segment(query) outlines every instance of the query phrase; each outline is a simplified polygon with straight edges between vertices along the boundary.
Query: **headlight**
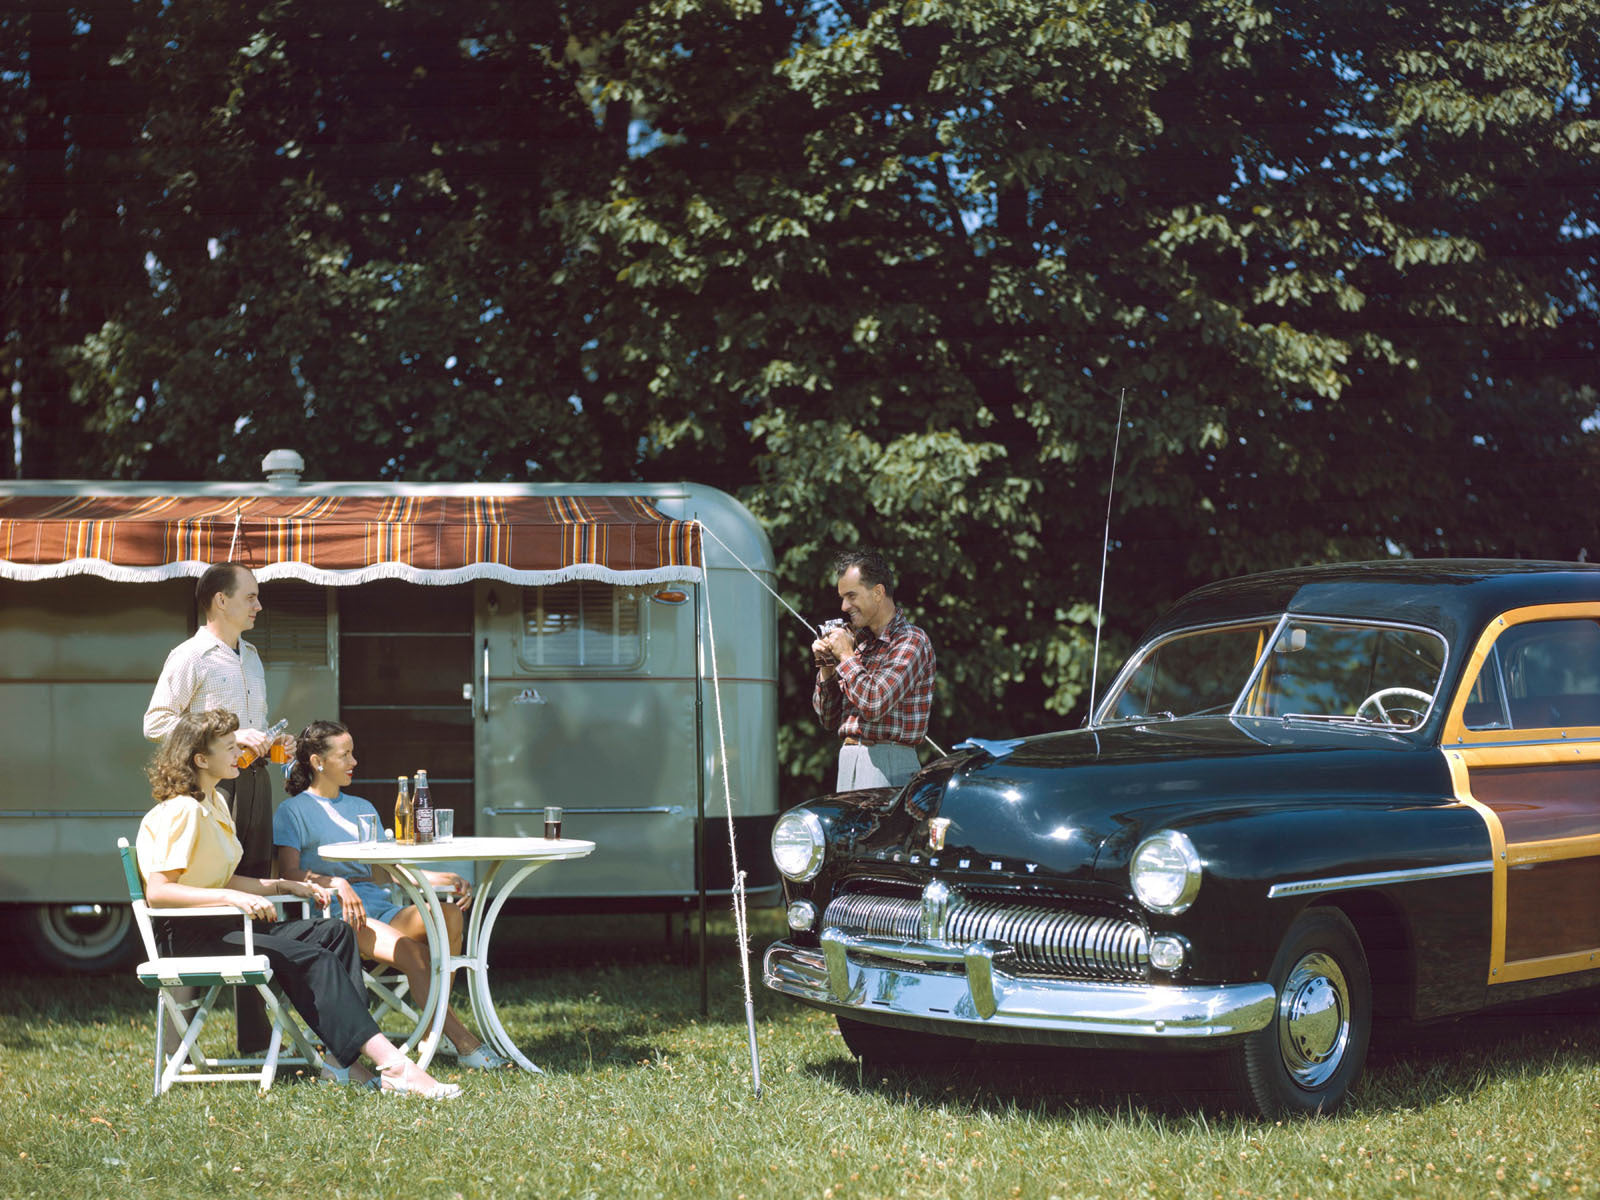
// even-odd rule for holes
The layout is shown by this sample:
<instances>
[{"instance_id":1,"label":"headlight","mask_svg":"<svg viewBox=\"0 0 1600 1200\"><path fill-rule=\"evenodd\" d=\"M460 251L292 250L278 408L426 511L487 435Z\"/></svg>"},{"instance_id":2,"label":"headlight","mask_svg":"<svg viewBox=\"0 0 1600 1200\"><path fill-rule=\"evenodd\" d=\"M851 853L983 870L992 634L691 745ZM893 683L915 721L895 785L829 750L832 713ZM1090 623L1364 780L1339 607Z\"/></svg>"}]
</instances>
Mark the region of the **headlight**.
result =
<instances>
[{"instance_id":1,"label":"headlight","mask_svg":"<svg viewBox=\"0 0 1600 1200\"><path fill-rule=\"evenodd\" d=\"M806 809L795 809L784 814L776 821L771 838L772 854L777 867L787 878L797 881L809 880L817 874L824 859L824 833L819 817Z\"/></svg>"},{"instance_id":2,"label":"headlight","mask_svg":"<svg viewBox=\"0 0 1600 1200\"><path fill-rule=\"evenodd\" d=\"M1182 967L1187 954L1187 947L1183 939L1170 935L1162 935L1151 939L1149 947L1149 957L1152 968L1168 973L1174 973Z\"/></svg>"},{"instance_id":3,"label":"headlight","mask_svg":"<svg viewBox=\"0 0 1600 1200\"><path fill-rule=\"evenodd\" d=\"M817 916L817 911L815 907L810 901L802 899L794 902L788 906L786 913L788 926L796 932L804 932L810 930L815 924Z\"/></svg>"},{"instance_id":4,"label":"headlight","mask_svg":"<svg viewBox=\"0 0 1600 1200\"><path fill-rule=\"evenodd\" d=\"M1177 831L1165 830L1143 840L1135 850L1130 866L1132 888L1140 903L1152 911L1168 914L1179 914L1191 906L1201 884L1202 866L1199 856L1187 836Z\"/></svg>"}]
</instances>

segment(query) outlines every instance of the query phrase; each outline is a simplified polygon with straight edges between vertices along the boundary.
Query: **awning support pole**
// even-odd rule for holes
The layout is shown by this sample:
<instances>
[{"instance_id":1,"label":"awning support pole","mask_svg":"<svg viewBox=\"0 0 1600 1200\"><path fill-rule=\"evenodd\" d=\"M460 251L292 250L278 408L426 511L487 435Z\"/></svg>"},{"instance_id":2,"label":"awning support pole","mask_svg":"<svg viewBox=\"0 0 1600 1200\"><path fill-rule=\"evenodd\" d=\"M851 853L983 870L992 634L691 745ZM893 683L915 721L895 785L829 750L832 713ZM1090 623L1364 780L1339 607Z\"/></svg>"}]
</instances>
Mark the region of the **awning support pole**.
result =
<instances>
[{"instance_id":1,"label":"awning support pole","mask_svg":"<svg viewBox=\"0 0 1600 1200\"><path fill-rule=\"evenodd\" d=\"M739 866L731 781L717 659L714 620L710 606L708 565L703 574L701 587L705 608L705 642L708 647L718 730L718 762L723 784L724 806L729 844L731 888L751 1063L753 1097L760 1100L762 1091L751 978L747 898L745 886L746 874ZM697 680L701 673L697 667Z\"/></svg>"},{"instance_id":2,"label":"awning support pole","mask_svg":"<svg viewBox=\"0 0 1600 1200\"><path fill-rule=\"evenodd\" d=\"M704 671L702 647L702 586L695 583L695 725L697 812L695 825L694 856L697 882L699 925L698 945L700 988L700 1013L703 1018L709 1016L709 997L707 944L708 940L706 838L706 802L703 703L702 687Z\"/></svg>"}]
</instances>

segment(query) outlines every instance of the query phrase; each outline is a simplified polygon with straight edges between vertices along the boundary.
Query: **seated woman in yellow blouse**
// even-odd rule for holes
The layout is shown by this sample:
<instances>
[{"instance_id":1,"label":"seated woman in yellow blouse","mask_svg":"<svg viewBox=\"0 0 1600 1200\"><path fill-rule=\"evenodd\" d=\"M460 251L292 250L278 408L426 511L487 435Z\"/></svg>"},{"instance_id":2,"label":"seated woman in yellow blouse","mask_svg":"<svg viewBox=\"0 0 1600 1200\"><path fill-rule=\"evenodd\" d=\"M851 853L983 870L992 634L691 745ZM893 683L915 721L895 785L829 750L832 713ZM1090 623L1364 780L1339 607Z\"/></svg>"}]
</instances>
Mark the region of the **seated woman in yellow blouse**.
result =
<instances>
[{"instance_id":1,"label":"seated woman in yellow blouse","mask_svg":"<svg viewBox=\"0 0 1600 1200\"><path fill-rule=\"evenodd\" d=\"M355 936L346 922L324 918L278 921L269 895L291 895L327 904L327 890L304 882L246 877L234 873L243 854L224 800L215 790L218 782L238 775L237 717L217 709L182 715L159 749L149 771L155 805L140 824L136 855L150 908L208 906L244 912L262 923L253 930L255 951L270 960L276 981L337 1063L348 1066L364 1055L378 1068L380 1089L442 1099L461 1094L458 1085L436 1082L381 1033L368 1011ZM169 955L205 955L242 949L244 935L237 918L158 920L155 929Z\"/></svg>"}]
</instances>

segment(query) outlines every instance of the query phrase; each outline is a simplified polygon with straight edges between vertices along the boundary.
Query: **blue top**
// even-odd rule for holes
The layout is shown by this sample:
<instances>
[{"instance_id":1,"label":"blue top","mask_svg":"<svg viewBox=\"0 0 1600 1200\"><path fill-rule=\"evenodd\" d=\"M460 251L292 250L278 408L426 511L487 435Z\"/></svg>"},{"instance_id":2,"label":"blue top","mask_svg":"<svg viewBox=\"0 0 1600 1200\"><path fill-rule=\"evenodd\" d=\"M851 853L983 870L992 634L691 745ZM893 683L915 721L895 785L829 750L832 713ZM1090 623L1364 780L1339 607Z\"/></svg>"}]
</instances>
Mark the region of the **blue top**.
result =
<instances>
[{"instance_id":1,"label":"blue top","mask_svg":"<svg viewBox=\"0 0 1600 1200\"><path fill-rule=\"evenodd\" d=\"M362 902L370 919L387 923L403 906L396 903L387 888L372 881L370 867L364 863L327 861L318 855L317 848L324 844L359 840L358 816L362 814L377 816L377 810L367 801L342 792L332 801L307 790L288 798L277 808L273 822L274 845L299 849L302 870L347 878ZM340 902L334 896L332 913L340 914Z\"/></svg>"}]
</instances>

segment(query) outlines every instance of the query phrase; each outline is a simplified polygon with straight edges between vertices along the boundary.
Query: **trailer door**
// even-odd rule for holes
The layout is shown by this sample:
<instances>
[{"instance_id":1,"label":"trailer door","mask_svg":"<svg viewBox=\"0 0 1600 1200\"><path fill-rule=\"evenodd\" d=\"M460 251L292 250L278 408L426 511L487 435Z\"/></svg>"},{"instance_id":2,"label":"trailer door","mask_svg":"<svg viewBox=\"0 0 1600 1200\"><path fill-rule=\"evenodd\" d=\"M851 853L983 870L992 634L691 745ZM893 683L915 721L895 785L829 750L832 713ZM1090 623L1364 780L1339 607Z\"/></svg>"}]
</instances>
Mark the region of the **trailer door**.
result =
<instances>
[{"instance_id":1,"label":"trailer door","mask_svg":"<svg viewBox=\"0 0 1600 1200\"><path fill-rule=\"evenodd\" d=\"M686 897L695 891L693 852L697 796L693 605L653 599L659 588L625 588L590 580L571 581L529 588L489 581L478 583L475 699L479 832L493 836L541 836L545 806L562 807L565 835L596 842L593 856L533 874L523 891L538 897Z\"/></svg>"},{"instance_id":2,"label":"trailer door","mask_svg":"<svg viewBox=\"0 0 1600 1200\"><path fill-rule=\"evenodd\" d=\"M397 776L427 769L434 805L455 809L457 835L474 834L474 732L470 694L473 664L473 585L423 586L397 581L379 581L337 589L340 616L338 630L340 715L354 736L358 764L350 792L371 802L391 829Z\"/></svg>"}]
</instances>

